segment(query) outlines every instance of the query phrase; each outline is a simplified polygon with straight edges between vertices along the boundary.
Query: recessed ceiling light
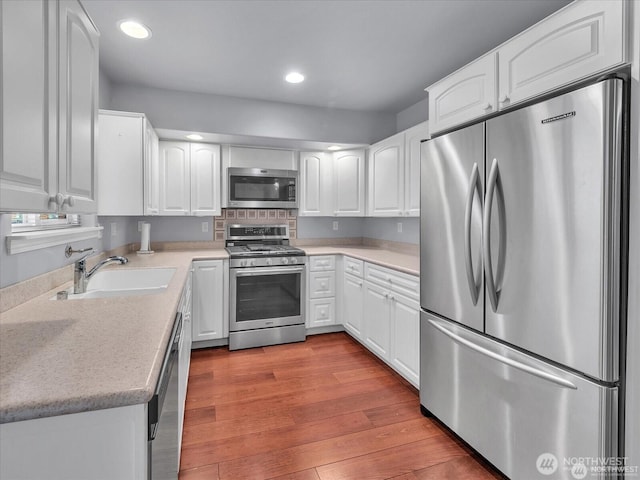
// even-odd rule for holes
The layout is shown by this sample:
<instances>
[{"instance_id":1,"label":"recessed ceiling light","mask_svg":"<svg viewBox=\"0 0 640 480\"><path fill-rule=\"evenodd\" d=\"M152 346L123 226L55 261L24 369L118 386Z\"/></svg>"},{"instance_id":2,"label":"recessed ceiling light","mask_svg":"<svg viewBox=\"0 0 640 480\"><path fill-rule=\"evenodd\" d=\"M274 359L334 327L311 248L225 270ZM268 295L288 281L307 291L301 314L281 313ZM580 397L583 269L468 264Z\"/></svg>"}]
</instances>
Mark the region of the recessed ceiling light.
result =
<instances>
[{"instance_id":1,"label":"recessed ceiling light","mask_svg":"<svg viewBox=\"0 0 640 480\"><path fill-rule=\"evenodd\" d=\"M342 149L340 148L342 147L335 145L333 145L328 147L328 150L335 151Z\"/></svg>"},{"instance_id":2,"label":"recessed ceiling light","mask_svg":"<svg viewBox=\"0 0 640 480\"><path fill-rule=\"evenodd\" d=\"M285 80L290 83L299 83L303 82L305 78L304 75L303 75L298 72L290 72L285 76Z\"/></svg>"},{"instance_id":3,"label":"recessed ceiling light","mask_svg":"<svg viewBox=\"0 0 640 480\"><path fill-rule=\"evenodd\" d=\"M133 38L140 39L146 39L151 37L151 30L144 25L134 20L123 20L119 22L119 27L122 32L129 36Z\"/></svg>"},{"instance_id":4,"label":"recessed ceiling light","mask_svg":"<svg viewBox=\"0 0 640 480\"><path fill-rule=\"evenodd\" d=\"M190 135L186 135L186 139L187 138L191 140L202 140L203 138L201 135L197 134L188 134Z\"/></svg>"}]
</instances>

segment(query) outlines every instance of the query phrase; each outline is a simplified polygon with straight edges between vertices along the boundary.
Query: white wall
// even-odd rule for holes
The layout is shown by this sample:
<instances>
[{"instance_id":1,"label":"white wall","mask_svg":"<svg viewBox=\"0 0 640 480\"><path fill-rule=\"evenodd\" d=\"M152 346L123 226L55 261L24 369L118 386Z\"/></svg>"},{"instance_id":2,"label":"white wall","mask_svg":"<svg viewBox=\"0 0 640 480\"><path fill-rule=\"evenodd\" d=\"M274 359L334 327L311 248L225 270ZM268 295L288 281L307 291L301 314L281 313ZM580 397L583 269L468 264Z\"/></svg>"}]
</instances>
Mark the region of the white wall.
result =
<instances>
[{"instance_id":1,"label":"white wall","mask_svg":"<svg viewBox=\"0 0 640 480\"><path fill-rule=\"evenodd\" d=\"M389 113L363 112L305 106L265 101L132 86L113 83L112 88L110 109L141 112L146 114L155 128L169 129L290 139L323 141L341 143L369 143L396 133L396 115Z\"/></svg>"},{"instance_id":2,"label":"white wall","mask_svg":"<svg viewBox=\"0 0 640 480\"><path fill-rule=\"evenodd\" d=\"M112 91L112 83L110 79L105 74L101 68L99 74L99 100L98 104L100 109L109 109L110 107Z\"/></svg>"},{"instance_id":3,"label":"white wall","mask_svg":"<svg viewBox=\"0 0 640 480\"><path fill-rule=\"evenodd\" d=\"M426 98L417 103L398 113L396 117L396 130L399 132L428 120L428 97L424 97Z\"/></svg>"}]
</instances>

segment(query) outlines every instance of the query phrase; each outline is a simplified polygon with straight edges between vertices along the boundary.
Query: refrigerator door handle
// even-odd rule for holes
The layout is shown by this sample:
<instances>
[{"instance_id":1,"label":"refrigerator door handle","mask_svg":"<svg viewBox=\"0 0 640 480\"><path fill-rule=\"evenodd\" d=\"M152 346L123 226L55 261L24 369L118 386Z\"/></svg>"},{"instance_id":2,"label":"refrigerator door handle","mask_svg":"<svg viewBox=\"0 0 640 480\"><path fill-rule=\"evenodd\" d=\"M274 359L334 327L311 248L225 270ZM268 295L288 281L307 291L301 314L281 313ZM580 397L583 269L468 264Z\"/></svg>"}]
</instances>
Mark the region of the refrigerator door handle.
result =
<instances>
[{"instance_id":1,"label":"refrigerator door handle","mask_svg":"<svg viewBox=\"0 0 640 480\"><path fill-rule=\"evenodd\" d=\"M465 265L469 289L471 294L472 300L474 307L477 303L479 295L480 285L477 285L475 280L473 266L471 239L471 224L474 194L477 191L482 207L482 195L478 164L474 163L470 177L465 212Z\"/></svg>"},{"instance_id":2,"label":"refrigerator door handle","mask_svg":"<svg viewBox=\"0 0 640 480\"><path fill-rule=\"evenodd\" d=\"M487 183L487 187L483 220L483 246L486 287L492 310L497 313L499 298L499 291L496 284L501 283L501 277L504 271L504 264L506 256L505 245L506 247L506 234L504 196L501 192L498 162L496 158L494 158L490 172L489 179ZM493 199L497 188L498 192L498 207L499 231L500 239L497 270L498 278L494 277L491 248L491 222Z\"/></svg>"},{"instance_id":3,"label":"refrigerator door handle","mask_svg":"<svg viewBox=\"0 0 640 480\"><path fill-rule=\"evenodd\" d=\"M577 390L577 388L572 382L552 374L515 360L509 358L499 354L462 337L450 331L445 327L434 321L429 318L428 322L439 331L454 341L469 348L470 349L506 365L551 382L563 387Z\"/></svg>"}]
</instances>

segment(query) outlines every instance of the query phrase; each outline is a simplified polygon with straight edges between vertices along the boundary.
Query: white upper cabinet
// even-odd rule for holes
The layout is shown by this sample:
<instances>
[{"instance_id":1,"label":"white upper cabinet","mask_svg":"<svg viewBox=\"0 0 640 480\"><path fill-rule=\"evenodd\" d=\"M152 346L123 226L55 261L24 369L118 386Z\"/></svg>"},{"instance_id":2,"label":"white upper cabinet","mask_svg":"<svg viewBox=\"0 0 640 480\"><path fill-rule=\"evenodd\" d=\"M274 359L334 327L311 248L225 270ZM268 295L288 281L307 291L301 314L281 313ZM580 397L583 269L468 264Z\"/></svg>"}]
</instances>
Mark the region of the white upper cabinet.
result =
<instances>
[{"instance_id":1,"label":"white upper cabinet","mask_svg":"<svg viewBox=\"0 0 640 480\"><path fill-rule=\"evenodd\" d=\"M55 84L51 92L49 79L55 72L55 66L50 64L50 49L56 48L55 26L49 19L55 17L55 12L47 0L26 2L0 2L2 34L0 40L2 47L2 80L0 98L2 105L2 117L0 137L2 141L2 151L0 157L0 205L3 211L25 211L46 212L56 208L48 202L57 190L55 175L50 175L48 163L52 162L55 170ZM54 136L53 151L50 144L50 134Z\"/></svg>"},{"instance_id":2,"label":"white upper cabinet","mask_svg":"<svg viewBox=\"0 0 640 480\"><path fill-rule=\"evenodd\" d=\"M431 134L456 127L475 119L577 82L602 72L610 70L627 62L627 10L631 2L623 0L576 0L495 49L428 88L430 129Z\"/></svg>"},{"instance_id":3,"label":"white upper cabinet","mask_svg":"<svg viewBox=\"0 0 640 480\"><path fill-rule=\"evenodd\" d=\"M136 113L104 111L99 111L99 134L97 151L98 209L98 215L143 215L143 193L144 115Z\"/></svg>"},{"instance_id":4,"label":"white upper cabinet","mask_svg":"<svg viewBox=\"0 0 640 480\"><path fill-rule=\"evenodd\" d=\"M368 187L367 216L399 216L403 214L404 200L404 166L405 160L404 147L405 137L404 133L400 133L386 139L371 146L368 151L367 169Z\"/></svg>"},{"instance_id":5,"label":"white upper cabinet","mask_svg":"<svg viewBox=\"0 0 640 480\"><path fill-rule=\"evenodd\" d=\"M405 193L404 214L407 216L420 216L420 162L421 142L430 138L428 122L423 122L405 131L405 163L404 167L405 177Z\"/></svg>"},{"instance_id":6,"label":"white upper cabinet","mask_svg":"<svg viewBox=\"0 0 640 480\"><path fill-rule=\"evenodd\" d=\"M419 216L420 206L420 145L421 141L429 138L428 122L424 122L375 144L369 147L367 171L368 182L367 199L367 216Z\"/></svg>"},{"instance_id":7,"label":"white upper cabinet","mask_svg":"<svg viewBox=\"0 0 640 480\"><path fill-rule=\"evenodd\" d=\"M348 216L353 217L364 216L365 212L364 177L365 168L365 156L364 149L343 151L334 153L333 158L333 172L334 204L333 211L335 216Z\"/></svg>"},{"instance_id":8,"label":"white upper cabinet","mask_svg":"<svg viewBox=\"0 0 640 480\"><path fill-rule=\"evenodd\" d=\"M332 189L332 181L333 159L331 154L326 152L300 152L299 179L299 205L298 216L329 216L333 215Z\"/></svg>"},{"instance_id":9,"label":"white upper cabinet","mask_svg":"<svg viewBox=\"0 0 640 480\"><path fill-rule=\"evenodd\" d=\"M497 59L495 53L490 53L480 58L429 87L429 124L431 133L447 129L497 111Z\"/></svg>"},{"instance_id":10,"label":"white upper cabinet","mask_svg":"<svg viewBox=\"0 0 640 480\"><path fill-rule=\"evenodd\" d=\"M0 19L2 27L2 80L0 96L2 107L0 174L0 207L2 211L81 213L96 213L94 155L97 114L98 62L98 32L78 2L74 0L66 0L58 3L45 1L13 2L0 2Z\"/></svg>"},{"instance_id":11,"label":"white upper cabinet","mask_svg":"<svg viewBox=\"0 0 640 480\"><path fill-rule=\"evenodd\" d=\"M583 1L577 2L551 16L510 40L498 49L499 64L499 101L502 108L581 79L623 63L625 59L625 38L624 3L620 0L609 0L605 1Z\"/></svg>"},{"instance_id":12,"label":"white upper cabinet","mask_svg":"<svg viewBox=\"0 0 640 480\"><path fill-rule=\"evenodd\" d=\"M364 157L364 149L333 152L301 152L299 171L300 179L299 194L300 200L298 216L364 216Z\"/></svg>"},{"instance_id":13,"label":"white upper cabinet","mask_svg":"<svg viewBox=\"0 0 640 480\"><path fill-rule=\"evenodd\" d=\"M151 124L147 120L145 131L144 171L144 215L159 215L160 201L159 195L160 183L159 148L159 138Z\"/></svg>"},{"instance_id":14,"label":"white upper cabinet","mask_svg":"<svg viewBox=\"0 0 640 480\"><path fill-rule=\"evenodd\" d=\"M98 116L98 32L79 2L75 0L59 0L59 57L60 61L58 73L59 82L58 89L58 173L59 193L65 197L58 207L64 212L94 213L97 211L95 183L96 179L94 162L96 141L95 135Z\"/></svg>"},{"instance_id":15,"label":"white upper cabinet","mask_svg":"<svg viewBox=\"0 0 640 480\"><path fill-rule=\"evenodd\" d=\"M160 215L189 215L190 211L190 191L191 185L189 165L190 151L190 144L187 142L177 142L161 141L159 145L160 185Z\"/></svg>"},{"instance_id":16,"label":"white upper cabinet","mask_svg":"<svg viewBox=\"0 0 640 480\"><path fill-rule=\"evenodd\" d=\"M200 216L209 215L211 216L220 215L221 211L221 203L220 186L221 182L220 145L193 143L190 148L190 161L191 195L190 210L192 215Z\"/></svg>"},{"instance_id":17,"label":"white upper cabinet","mask_svg":"<svg viewBox=\"0 0 640 480\"><path fill-rule=\"evenodd\" d=\"M220 146L211 144L192 144L187 142L160 141L159 145L160 187L160 215L220 215L221 210L220 203Z\"/></svg>"}]
</instances>

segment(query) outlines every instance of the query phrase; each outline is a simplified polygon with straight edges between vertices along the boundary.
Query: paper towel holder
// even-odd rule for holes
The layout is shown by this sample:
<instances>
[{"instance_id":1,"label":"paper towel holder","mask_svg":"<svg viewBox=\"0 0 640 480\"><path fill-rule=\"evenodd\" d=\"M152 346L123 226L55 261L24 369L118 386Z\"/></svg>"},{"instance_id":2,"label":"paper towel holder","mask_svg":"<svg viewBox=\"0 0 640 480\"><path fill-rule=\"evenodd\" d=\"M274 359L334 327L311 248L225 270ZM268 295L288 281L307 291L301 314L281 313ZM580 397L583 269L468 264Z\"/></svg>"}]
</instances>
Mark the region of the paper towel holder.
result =
<instances>
[{"instance_id":1,"label":"paper towel holder","mask_svg":"<svg viewBox=\"0 0 640 480\"><path fill-rule=\"evenodd\" d=\"M144 221L141 226L141 237L140 250L137 251L137 254L152 254L155 252L150 249L150 223Z\"/></svg>"}]
</instances>

